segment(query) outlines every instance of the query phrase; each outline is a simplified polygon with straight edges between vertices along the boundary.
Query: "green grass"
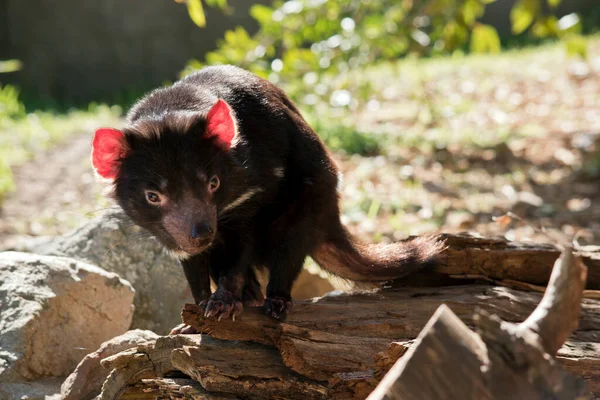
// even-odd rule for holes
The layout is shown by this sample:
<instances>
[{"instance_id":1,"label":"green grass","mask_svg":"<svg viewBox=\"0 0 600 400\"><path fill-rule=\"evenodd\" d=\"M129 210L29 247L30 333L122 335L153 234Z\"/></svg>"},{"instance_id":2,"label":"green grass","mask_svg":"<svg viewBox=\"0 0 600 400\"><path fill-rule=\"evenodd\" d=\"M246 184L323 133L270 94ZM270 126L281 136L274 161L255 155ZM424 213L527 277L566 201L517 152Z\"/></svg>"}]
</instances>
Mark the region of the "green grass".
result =
<instances>
[{"instance_id":1,"label":"green grass","mask_svg":"<svg viewBox=\"0 0 600 400\"><path fill-rule=\"evenodd\" d=\"M372 156L381 153L382 138L379 138L375 135L359 131L354 127L336 123L331 120L319 120L311 124L330 150L341 152L348 154L356 154L364 156Z\"/></svg>"}]
</instances>

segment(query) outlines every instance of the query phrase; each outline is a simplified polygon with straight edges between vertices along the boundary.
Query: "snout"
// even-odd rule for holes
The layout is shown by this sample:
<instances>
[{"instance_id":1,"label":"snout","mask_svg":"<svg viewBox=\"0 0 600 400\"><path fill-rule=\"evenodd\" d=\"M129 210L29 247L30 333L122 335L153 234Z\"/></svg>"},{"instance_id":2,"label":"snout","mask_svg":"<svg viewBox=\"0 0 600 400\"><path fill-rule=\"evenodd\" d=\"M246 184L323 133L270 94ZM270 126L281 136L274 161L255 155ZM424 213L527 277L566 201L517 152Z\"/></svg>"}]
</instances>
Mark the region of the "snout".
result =
<instances>
[{"instance_id":1,"label":"snout","mask_svg":"<svg viewBox=\"0 0 600 400\"><path fill-rule=\"evenodd\" d=\"M208 221L200 221L189 224L186 237L179 241L180 247L186 252L190 254L196 254L200 253L210 246L215 236L215 230Z\"/></svg>"},{"instance_id":2,"label":"snout","mask_svg":"<svg viewBox=\"0 0 600 400\"><path fill-rule=\"evenodd\" d=\"M189 237L192 242L195 243L201 244L212 241L213 236L214 234L214 230L208 222L204 221L202 222L194 223L192 225Z\"/></svg>"},{"instance_id":3,"label":"snout","mask_svg":"<svg viewBox=\"0 0 600 400\"><path fill-rule=\"evenodd\" d=\"M175 250L184 252L190 255L194 255L200 253L210 246L215 236L216 229L215 224L211 224L210 219L201 217L194 219L184 215L169 215L164 220L164 226L174 242Z\"/></svg>"}]
</instances>

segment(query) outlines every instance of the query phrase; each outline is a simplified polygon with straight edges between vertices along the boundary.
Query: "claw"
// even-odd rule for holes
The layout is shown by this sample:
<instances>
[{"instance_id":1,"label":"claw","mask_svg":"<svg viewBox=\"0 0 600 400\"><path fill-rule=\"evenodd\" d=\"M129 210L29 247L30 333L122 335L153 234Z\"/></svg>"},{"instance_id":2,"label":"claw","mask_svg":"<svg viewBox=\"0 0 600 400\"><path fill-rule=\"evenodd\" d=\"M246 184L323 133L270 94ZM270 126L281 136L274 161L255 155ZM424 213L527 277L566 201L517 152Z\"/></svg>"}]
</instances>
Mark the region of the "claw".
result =
<instances>
[{"instance_id":1,"label":"claw","mask_svg":"<svg viewBox=\"0 0 600 400\"><path fill-rule=\"evenodd\" d=\"M220 292L212 295L211 298L206 305L204 316L206 318L210 318L215 317L219 321L229 318L232 313L242 314L243 306L241 302L229 292Z\"/></svg>"},{"instance_id":2,"label":"claw","mask_svg":"<svg viewBox=\"0 0 600 400\"><path fill-rule=\"evenodd\" d=\"M271 317L279 321L285 321L285 320L292 309L292 304L291 300L285 298L277 297L272 297L266 299L264 306L264 311L266 315Z\"/></svg>"}]
</instances>

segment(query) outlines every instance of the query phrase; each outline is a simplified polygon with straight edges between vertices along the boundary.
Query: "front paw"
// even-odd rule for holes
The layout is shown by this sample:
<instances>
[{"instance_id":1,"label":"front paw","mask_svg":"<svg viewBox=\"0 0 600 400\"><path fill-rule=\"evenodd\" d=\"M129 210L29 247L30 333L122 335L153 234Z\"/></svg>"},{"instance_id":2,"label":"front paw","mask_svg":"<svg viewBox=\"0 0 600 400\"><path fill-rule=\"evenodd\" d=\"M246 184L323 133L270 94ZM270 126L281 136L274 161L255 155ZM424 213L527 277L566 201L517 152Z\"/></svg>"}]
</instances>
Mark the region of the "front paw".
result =
<instances>
[{"instance_id":1,"label":"front paw","mask_svg":"<svg viewBox=\"0 0 600 400\"><path fill-rule=\"evenodd\" d=\"M211 295L208 301L204 301L200 303L201 306L205 306L205 312L204 316L208 318L211 317L216 317L219 321L223 318L227 318L231 315L233 320L235 321L235 317L241 315L243 311L243 307L242 302L229 291L218 291Z\"/></svg>"},{"instance_id":2,"label":"front paw","mask_svg":"<svg viewBox=\"0 0 600 400\"><path fill-rule=\"evenodd\" d=\"M265 314L280 321L285 321L285 320L292 309L292 300L280 297L268 297L264 303L264 308Z\"/></svg>"}]
</instances>

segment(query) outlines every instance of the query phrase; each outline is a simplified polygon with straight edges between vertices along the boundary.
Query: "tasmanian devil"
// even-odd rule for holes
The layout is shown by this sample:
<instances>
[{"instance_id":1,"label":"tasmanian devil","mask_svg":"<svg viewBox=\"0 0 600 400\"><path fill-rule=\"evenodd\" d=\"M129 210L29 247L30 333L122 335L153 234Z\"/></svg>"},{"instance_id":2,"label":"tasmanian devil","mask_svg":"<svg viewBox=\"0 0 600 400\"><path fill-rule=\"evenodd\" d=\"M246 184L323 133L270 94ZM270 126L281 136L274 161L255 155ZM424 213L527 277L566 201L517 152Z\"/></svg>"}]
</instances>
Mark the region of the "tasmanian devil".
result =
<instances>
[{"instance_id":1,"label":"tasmanian devil","mask_svg":"<svg viewBox=\"0 0 600 400\"><path fill-rule=\"evenodd\" d=\"M392 244L364 245L353 238L340 221L338 170L323 143L284 92L266 80L233 66L207 67L168 87L157 89L146 95L129 111L125 128L121 130L106 128L98 129L93 140L92 164L99 175L112 181L113 195L128 216L137 224L151 232L181 263L196 302L206 305L206 316L224 318L241 313L243 304L263 304L266 314L282 320L291 309L291 288L309 254L323 268L343 278L359 281L382 281L400 277L434 261L444 246L432 237ZM269 269L269 281L264 300L255 272L256 266ZM211 295L210 276L218 288Z\"/></svg>"}]
</instances>

